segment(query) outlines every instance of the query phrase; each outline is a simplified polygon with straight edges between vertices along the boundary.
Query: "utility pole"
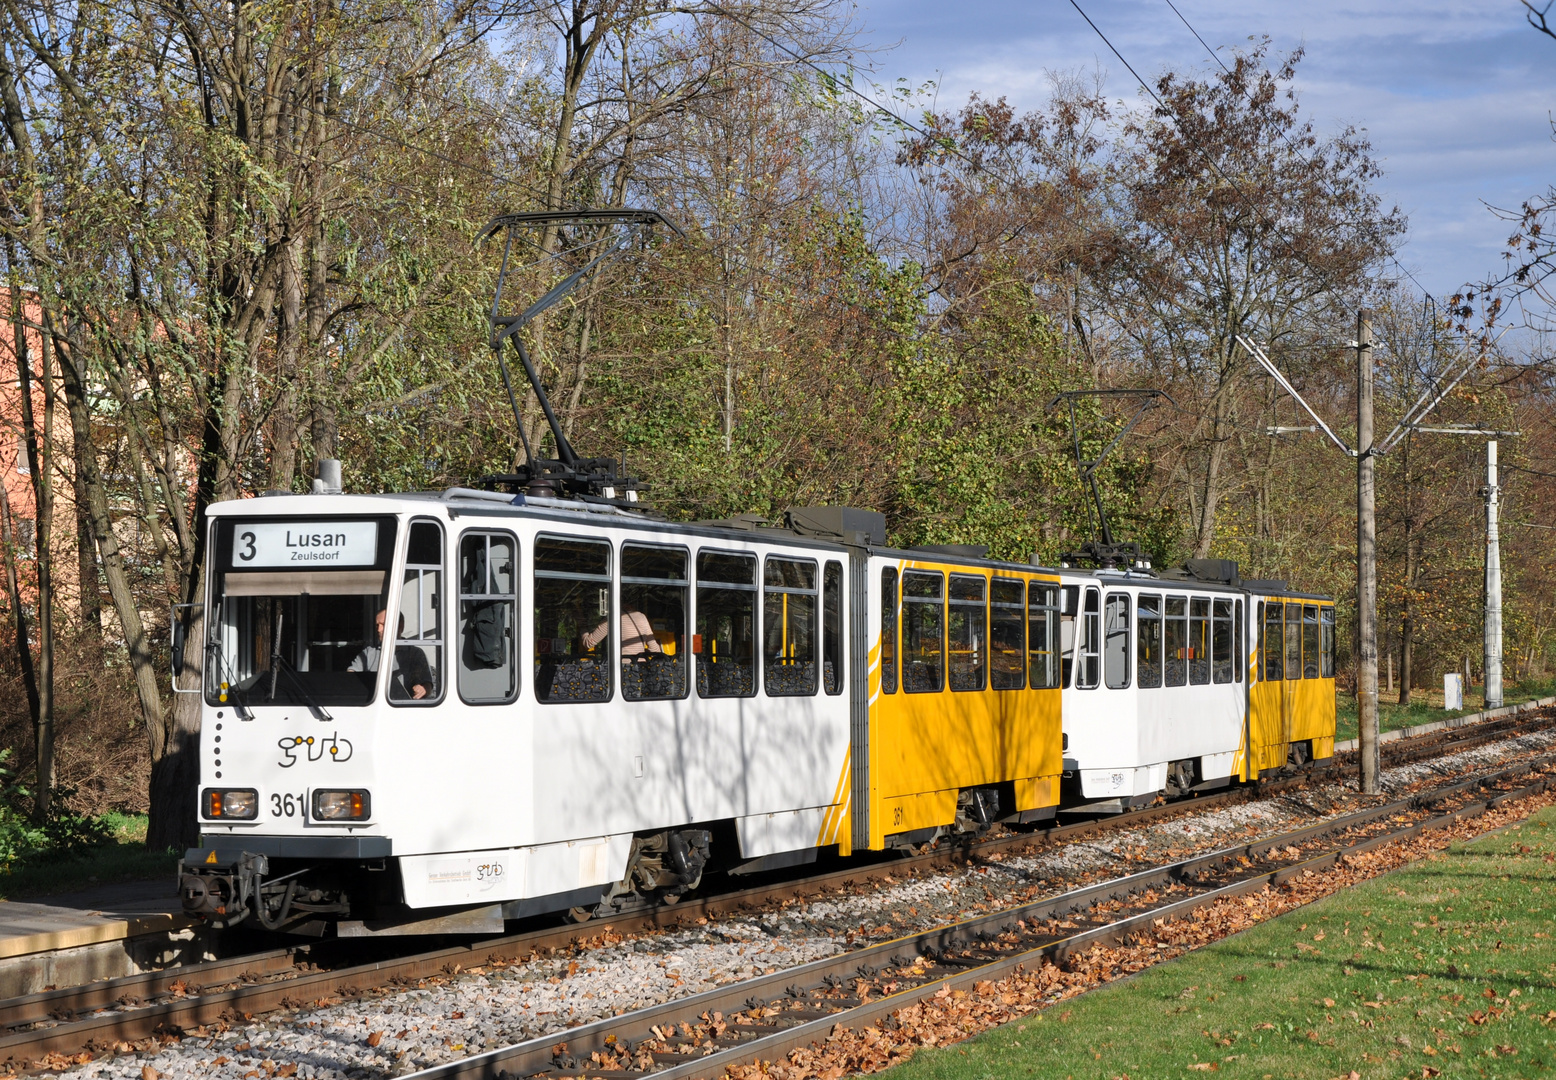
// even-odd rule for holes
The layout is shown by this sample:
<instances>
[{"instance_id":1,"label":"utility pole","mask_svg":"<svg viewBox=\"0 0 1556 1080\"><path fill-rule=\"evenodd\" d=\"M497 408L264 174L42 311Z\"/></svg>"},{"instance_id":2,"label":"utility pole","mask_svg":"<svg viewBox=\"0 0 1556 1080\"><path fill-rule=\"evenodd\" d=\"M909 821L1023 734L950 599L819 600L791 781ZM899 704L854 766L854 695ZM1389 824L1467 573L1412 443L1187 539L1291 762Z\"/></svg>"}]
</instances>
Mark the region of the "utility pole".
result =
<instances>
[{"instance_id":1,"label":"utility pole","mask_svg":"<svg viewBox=\"0 0 1556 1080\"><path fill-rule=\"evenodd\" d=\"M1358 734L1361 793L1377 794L1380 768L1378 732L1378 663L1376 622L1377 580L1374 431L1374 373L1370 314L1363 308L1357 315L1357 532L1357 631L1358 653L1357 676Z\"/></svg>"},{"instance_id":2,"label":"utility pole","mask_svg":"<svg viewBox=\"0 0 1556 1080\"><path fill-rule=\"evenodd\" d=\"M1502 599L1499 534L1498 442L1494 439L1487 442L1486 533L1484 633L1484 707L1497 708L1503 705L1502 652Z\"/></svg>"},{"instance_id":3,"label":"utility pole","mask_svg":"<svg viewBox=\"0 0 1556 1080\"><path fill-rule=\"evenodd\" d=\"M1372 335L1369 313L1363 308L1357 314L1357 447L1352 448L1339 438L1256 343L1242 334L1235 339L1315 423L1314 427L1271 427L1266 430L1270 436L1318 429L1340 450L1357 459L1357 699L1361 791L1366 794L1377 794L1380 769L1378 719L1377 573L1375 493L1375 458L1391 449L1412 432L1491 436L1519 434L1467 427L1429 428L1419 424L1475 367L1474 342L1470 342L1432 379L1428 389L1383 441L1375 446ZM1500 704L1500 564L1496 561L1496 609L1497 699ZM1491 546L1495 519L1494 502L1488 502L1488 584L1497 555ZM1488 585L1486 642L1489 656L1491 646L1490 589ZM1489 471L1491 490L1495 490L1495 448L1492 444ZM1479 342L1481 355L1503 335L1489 343Z\"/></svg>"}]
</instances>

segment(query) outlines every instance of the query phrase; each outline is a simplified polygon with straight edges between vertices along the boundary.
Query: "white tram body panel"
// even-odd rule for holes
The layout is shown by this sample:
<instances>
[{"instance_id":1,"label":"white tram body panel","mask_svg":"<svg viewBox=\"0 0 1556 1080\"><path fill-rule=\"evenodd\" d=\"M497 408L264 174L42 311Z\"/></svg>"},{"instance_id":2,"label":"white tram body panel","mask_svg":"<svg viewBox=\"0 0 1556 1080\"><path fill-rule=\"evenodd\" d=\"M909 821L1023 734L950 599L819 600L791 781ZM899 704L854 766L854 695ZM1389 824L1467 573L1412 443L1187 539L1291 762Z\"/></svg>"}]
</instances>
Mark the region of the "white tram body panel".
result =
<instances>
[{"instance_id":1,"label":"white tram body panel","mask_svg":"<svg viewBox=\"0 0 1556 1080\"><path fill-rule=\"evenodd\" d=\"M1225 780L1233 775L1246 721L1247 598L1241 591L1210 583L1109 572L1061 571L1063 594L1061 624L1064 768L1078 780L1080 797L1089 800L1119 800L1121 807L1168 789L1170 780L1181 788Z\"/></svg>"},{"instance_id":2,"label":"white tram body panel","mask_svg":"<svg viewBox=\"0 0 1556 1080\"><path fill-rule=\"evenodd\" d=\"M665 523L604 508L447 493L391 496L274 496L212 506L200 807L202 839L212 865L244 851L272 859L340 859L399 876L403 903L414 909L503 902L510 917L533 910L593 902L625 873L635 833L733 818L744 859L817 846L826 816L846 798L852 668L841 659L850 558L838 544ZM385 612L395 659L363 660L379 608ZM653 602L670 614L636 623L628 613ZM247 820L212 810L242 809L253 791L258 811ZM211 792L227 792L227 806L212 807ZM319 820L343 806L350 820Z\"/></svg>"}]
</instances>

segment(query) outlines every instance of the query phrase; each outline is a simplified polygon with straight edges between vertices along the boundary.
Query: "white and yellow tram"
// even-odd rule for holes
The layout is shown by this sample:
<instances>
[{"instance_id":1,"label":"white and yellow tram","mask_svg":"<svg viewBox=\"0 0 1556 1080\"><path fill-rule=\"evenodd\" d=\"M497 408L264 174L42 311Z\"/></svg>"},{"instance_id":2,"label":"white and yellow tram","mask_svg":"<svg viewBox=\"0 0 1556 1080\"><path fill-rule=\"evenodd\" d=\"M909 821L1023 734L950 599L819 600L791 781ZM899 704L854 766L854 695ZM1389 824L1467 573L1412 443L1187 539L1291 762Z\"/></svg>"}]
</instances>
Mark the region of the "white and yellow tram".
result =
<instances>
[{"instance_id":1,"label":"white and yellow tram","mask_svg":"<svg viewBox=\"0 0 1556 1080\"><path fill-rule=\"evenodd\" d=\"M900 849L1054 815L1066 784L1074 802L1125 807L1170 791L1258 776L1306 744L1308 756L1326 757L1333 745L1333 605L1257 584L1053 570L986 559L982 548L887 549L882 515L839 508L792 510L777 528L746 521L670 523L615 503L454 489L439 494L274 496L213 505L205 625L199 847L186 853L180 884L187 911L228 923L252 917L268 928L353 933L495 930L506 919L557 910L583 917L680 897L712 866L738 874L813 861L819 854Z\"/></svg>"}]
</instances>

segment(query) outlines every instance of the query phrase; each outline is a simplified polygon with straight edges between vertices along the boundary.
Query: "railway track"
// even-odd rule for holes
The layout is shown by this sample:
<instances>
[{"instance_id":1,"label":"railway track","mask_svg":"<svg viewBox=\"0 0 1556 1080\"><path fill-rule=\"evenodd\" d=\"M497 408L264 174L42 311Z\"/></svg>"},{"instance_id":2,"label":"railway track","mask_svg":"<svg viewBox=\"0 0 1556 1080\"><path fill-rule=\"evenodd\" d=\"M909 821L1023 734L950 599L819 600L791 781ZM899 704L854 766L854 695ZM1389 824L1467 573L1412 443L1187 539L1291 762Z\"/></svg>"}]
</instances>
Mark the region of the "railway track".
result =
<instances>
[{"instance_id":1,"label":"railway track","mask_svg":"<svg viewBox=\"0 0 1556 1080\"><path fill-rule=\"evenodd\" d=\"M509 961L575 945L589 935L590 924L546 928L395 958L356 964L331 955L326 943L279 949L67 988L1 1001L0 1063L25 1064L51 1055L106 1050L163 1032L178 1032L318 1001L359 995L384 987L444 975L497 960ZM988 858L1044 848L1088 836L1297 790L1351 771L1343 759L1248 787L1203 794L1129 812L1028 833L1016 833L900 859L847 867L794 880L778 881L608 920L612 931L626 933L687 925L700 919L747 913L781 901L807 897L889 876L896 878ZM1395 766L1512 738L1556 725L1556 711L1549 710L1385 745L1385 761ZM854 963L870 949L842 954ZM1349 816L1311 827L1325 830ZM1513 768L1527 772L1532 766L1527 761Z\"/></svg>"},{"instance_id":2,"label":"railway track","mask_svg":"<svg viewBox=\"0 0 1556 1080\"><path fill-rule=\"evenodd\" d=\"M1331 867L1344 858L1472 817L1502 803L1540 793L1556 783L1556 754L1539 763L1552 774L1530 781L1531 766L1524 764L1283 834L1067 892L1058 896L844 954L411 1074L417 1080L470 1080L496 1078L551 1080L688 1080L722 1076L728 1067L782 1059L789 1051L825 1041L837 1028L889 1023L892 1013L914 1002L1003 977L1020 968L1058 961L1099 944L1115 943L1164 920L1176 920L1210 904Z\"/></svg>"}]
</instances>

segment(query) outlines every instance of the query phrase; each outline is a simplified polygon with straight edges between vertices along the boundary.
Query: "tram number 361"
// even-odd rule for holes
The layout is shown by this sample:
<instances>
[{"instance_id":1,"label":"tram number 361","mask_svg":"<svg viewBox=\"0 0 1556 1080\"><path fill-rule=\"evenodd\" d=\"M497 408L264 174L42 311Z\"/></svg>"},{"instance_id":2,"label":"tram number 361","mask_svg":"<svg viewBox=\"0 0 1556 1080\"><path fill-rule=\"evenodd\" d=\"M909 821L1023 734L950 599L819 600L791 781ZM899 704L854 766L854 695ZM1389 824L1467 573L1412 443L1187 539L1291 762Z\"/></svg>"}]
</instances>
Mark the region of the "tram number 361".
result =
<instances>
[{"instance_id":1,"label":"tram number 361","mask_svg":"<svg viewBox=\"0 0 1556 1080\"><path fill-rule=\"evenodd\" d=\"M273 817L282 817L291 818L297 816L306 816L306 797L304 793L291 794L272 793L271 798L271 812Z\"/></svg>"}]
</instances>

